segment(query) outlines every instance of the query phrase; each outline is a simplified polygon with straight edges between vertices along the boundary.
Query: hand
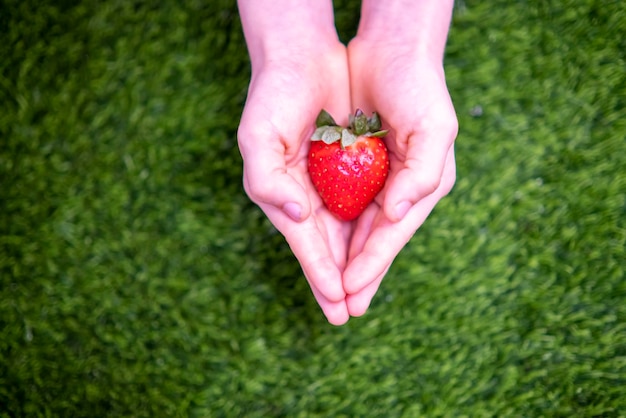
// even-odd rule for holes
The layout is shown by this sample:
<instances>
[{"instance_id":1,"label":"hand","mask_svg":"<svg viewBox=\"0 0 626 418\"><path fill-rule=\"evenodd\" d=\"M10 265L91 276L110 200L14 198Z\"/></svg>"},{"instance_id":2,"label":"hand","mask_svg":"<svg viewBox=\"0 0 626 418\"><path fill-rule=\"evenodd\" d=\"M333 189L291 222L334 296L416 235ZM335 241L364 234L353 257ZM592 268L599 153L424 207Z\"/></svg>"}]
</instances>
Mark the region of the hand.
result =
<instances>
[{"instance_id":1,"label":"hand","mask_svg":"<svg viewBox=\"0 0 626 418\"><path fill-rule=\"evenodd\" d=\"M239 144L244 162L244 186L251 199L257 203L287 240L299 262L318 302L330 322L337 325L364 313L393 259L423 222L439 199L448 193L454 182L455 170L452 144L456 135L456 119L445 84L441 62L453 0L421 0L416 2L364 0L359 35L349 45L350 72L345 48L338 42L332 19L332 2L315 0L304 0L295 4L286 0L267 2L239 0L240 13L253 67L249 93L238 133ZM309 179L306 164L308 143L319 109L327 109L342 125L348 121L337 118L352 112L355 105L369 113L376 109L391 130L387 142L390 152L391 169L387 185L375 201L355 223L340 222L327 211ZM421 44L403 36L409 33L422 35ZM406 32L417 24L420 30ZM399 24L389 26L390 20Z\"/></svg>"},{"instance_id":2,"label":"hand","mask_svg":"<svg viewBox=\"0 0 626 418\"><path fill-rule=\"evenodd\" d=\"M343 276L344 289L347 293L346 302L350 315L359 316L366 311L392 261L421 225L439 200L451 190L456 176L453 144L458 128L454 109L446 86L441 55L429 56L428 52L415 46L410 42L401 42L394 34L381 38L359 35L348 44L352 104L368 113L376 109L390 132L385 140L390 154L390 174L384 189L358 220L349 249L347 266Z\"/></svg>"},{"instance_id":3,"label":"hand","mask_svg":"<svg viewBox=\"0 0 626 418\"><path fill-rule=\"evenodd\" d=\"M347 117L350 111L349 85L346 48L338 40L335 33L314 33L321 27L309 28L305 35L290 33L278 38L279 45L257 45L261 35L246 33L252 61L253 73L245 106L238 132L238 141L244 164L244 187L251 199L258 204L275 227L283 234L300 263L314 295L330 323L340 325L349 319L342 282L342 273L346 264L351 225L338 220L326 209L310 180L307 167L307 159L310 137L313 131L315 119L322 107L334 115ZM251 2L240 2L244 29L259 30L263 22L259 23L259 10L250 10L259 3ZM254 13L254 27L246 26L246 13ZM264 42L277 42L264 36ZM294 13L301 12L299 3ZM272 22L273 33L277 23Z\"/></svg>"}]
</instances>

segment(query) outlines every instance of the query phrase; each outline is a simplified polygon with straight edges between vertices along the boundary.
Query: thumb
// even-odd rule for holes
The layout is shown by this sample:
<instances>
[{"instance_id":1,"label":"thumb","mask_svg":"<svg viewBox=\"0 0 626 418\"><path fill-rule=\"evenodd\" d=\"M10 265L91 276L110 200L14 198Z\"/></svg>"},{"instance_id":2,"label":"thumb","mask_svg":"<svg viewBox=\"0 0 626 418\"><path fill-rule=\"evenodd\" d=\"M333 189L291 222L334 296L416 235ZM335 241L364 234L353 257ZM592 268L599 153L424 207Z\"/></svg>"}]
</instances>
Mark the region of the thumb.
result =
<instances>
[{"instance_id":1,"label":"thumb","mask_svg":"<svg viewBox=\"0 0 626 418\"><path fill-rule=\"evenodd\" d=\"M436 192L440 193L442 197L449 192L455 180L444 181L444 169L448 161L458 129L456 123L443 129L435 129L436 135L429 133L410 133L407 139L397 138L400 143L405 142L407 147L405 160L390 180L383 204L385 214L388 219L394 222L400 221L417 202Z\"/></svg>"},{"instance_id":2,"label":"thumb","mask_svg":"<svg viewBox=\"0 0 626 418\"><path fill-rule=\"evenodd\" d=\"M238 137L240 150L244 163L244 173L243 178L244 188L251 200L262 207L270 205L280 210L295 221L299 222L309 217L311 211L309 200L305 190L295 177L287 170L284 143L278 138L253 138L243 130L239 130Z\"/></svg>"}]
</instances>

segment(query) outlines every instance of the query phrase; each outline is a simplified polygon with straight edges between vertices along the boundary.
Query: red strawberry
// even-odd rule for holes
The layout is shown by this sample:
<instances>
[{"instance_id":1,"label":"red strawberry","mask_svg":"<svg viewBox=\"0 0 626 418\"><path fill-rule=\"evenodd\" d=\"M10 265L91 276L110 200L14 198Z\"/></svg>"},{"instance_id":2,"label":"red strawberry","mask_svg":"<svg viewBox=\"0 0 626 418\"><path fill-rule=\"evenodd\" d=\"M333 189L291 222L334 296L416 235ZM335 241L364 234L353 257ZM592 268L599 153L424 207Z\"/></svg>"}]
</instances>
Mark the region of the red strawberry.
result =
<instances>
[{"instance_id":1,"label":"red strawberry","mask_svg":"<svg viewBox=\"0 0 626 418\"><path fill-rule=\"evenodd\" d=\"M371 118L367 118L360 109L354 115L350 115L350 125L346 128L338 126L328 113L322 110L316 122L317 128L313 135L308 161L309 174L314 185L330 212L342 220L349 221L358 217L372 201L383 187L388 174L389 164L387 149L381 138L386 135L387 131L380 131L381 125L378 115L374 112Z\"/></svg>"}]
</instances>

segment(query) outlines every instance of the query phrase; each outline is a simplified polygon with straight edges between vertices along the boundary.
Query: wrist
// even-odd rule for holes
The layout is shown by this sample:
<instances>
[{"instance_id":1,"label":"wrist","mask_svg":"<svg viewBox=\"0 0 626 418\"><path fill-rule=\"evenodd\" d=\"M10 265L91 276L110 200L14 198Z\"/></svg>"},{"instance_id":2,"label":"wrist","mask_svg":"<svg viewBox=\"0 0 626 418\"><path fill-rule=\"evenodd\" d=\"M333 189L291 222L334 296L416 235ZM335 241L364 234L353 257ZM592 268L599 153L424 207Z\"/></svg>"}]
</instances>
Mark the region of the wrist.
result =
<instances>
[{"instance_id":1,"label":"wrist","mask_svg":"<svg viewBox=\"0 0 626 418\"><path fill-rule=\"evenodd\" d=\"M310 56L317 51L321 52L336 45L340 42L335 28L332 1L306 0L295 2L287 0L270 0L266 1L252 0L239 0L238 5L244 34L249 53L253 66L260 65L267 61L280 61L294 59L302 55Z\"/></svg>"},{"instance_id":2,"label":"wrist","mask_svg":"<svg viewBox=\"0 0 626 418\"><path fill-rule=\"evenodd\" d=\"M421 56L431 60L442 61L450 24L454 2L453 0L390 0L386 1L374 0L362 0L361 18L356 38L365 42L375 44L379 47L399 47L406 48Z\"/></svg>"}]
</instances>

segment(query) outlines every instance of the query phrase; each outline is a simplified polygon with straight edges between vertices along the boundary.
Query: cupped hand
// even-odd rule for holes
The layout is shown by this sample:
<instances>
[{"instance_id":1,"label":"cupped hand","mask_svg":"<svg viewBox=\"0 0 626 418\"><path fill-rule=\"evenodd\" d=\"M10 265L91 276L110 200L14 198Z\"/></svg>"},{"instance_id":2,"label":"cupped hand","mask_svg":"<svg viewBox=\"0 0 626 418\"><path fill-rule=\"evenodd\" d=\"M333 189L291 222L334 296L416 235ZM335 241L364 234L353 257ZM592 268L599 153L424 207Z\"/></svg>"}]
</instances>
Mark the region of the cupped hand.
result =
<instances>
[{"instance_id":1,"label":"cupped hand","mask_svg":"<svg viewBox=\"0 0 626 418\"><path fill-rule=\"evenodd\" d=\"M351 225L335 218L324 206L309 178L307 167L307 155L316 117L322 108L339 117L346 116L350 113L350 99L346 47L338 42L330 43L319 42L314 46L297 49L279 56L265 57L262 63L255 64L247 98L238 132L238 141L244 164L244 187L250 198L258 204L275 227L283 234L300 264L316 299L329 321L337 325L345 323L349 318L342 281L342 274L346 264Z\"/></svg>"},{"instance_id":2,"label":"cupped hand","mask_svg":"<svg viewBox=\"0 0 626 418\"><path fill-rule=\"evenodd\" d=\"M343 287L347 293L346 301L349 315L358 316L365 312L393 260L422 224L440 199L452 189L456 175L453 144L458 130L456 115L447 89L441 59L431 59L420 50L401 43L374 41L357 37L348 45L352 104L368 113L376 110L390 132L385 140L390 156L390 172L385 187L357 221L348 251L348 263L343 275Z\"/></svg>"}]
</instances>

